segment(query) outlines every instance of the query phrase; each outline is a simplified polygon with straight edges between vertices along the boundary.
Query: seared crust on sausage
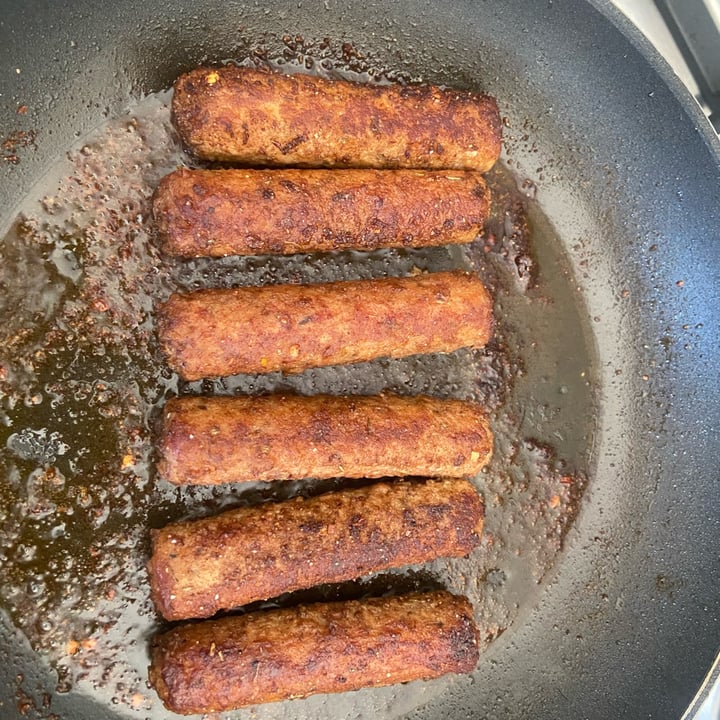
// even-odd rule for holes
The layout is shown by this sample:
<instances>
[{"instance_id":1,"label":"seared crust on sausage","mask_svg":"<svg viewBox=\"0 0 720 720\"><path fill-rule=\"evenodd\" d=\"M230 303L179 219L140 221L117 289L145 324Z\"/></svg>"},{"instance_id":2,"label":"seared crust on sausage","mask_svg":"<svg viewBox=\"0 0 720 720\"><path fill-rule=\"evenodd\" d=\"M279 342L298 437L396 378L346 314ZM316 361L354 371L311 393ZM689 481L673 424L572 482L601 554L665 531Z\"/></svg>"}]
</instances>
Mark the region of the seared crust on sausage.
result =
<instances>
[{"instance_id":1,"label":"seared crust on sausage","mask_svg":"<svg viewBox=\"0 0 720 720\"><path fill-rule=\"evenodd\" d=\"M308 500L301 497L286 501L236 509L211 517L172 524L155 533L148 569L153 600L159 612L168 620L209 617L218 612L323 583L346 581L386 569L433 560L439 557L463 557L478 545L483 523L483 504L473 485L462 478L424 481L400 481L326 493Z\"/></svg>"},{"instance_id":2,"label":"seared crust on sausage","mask_svg":"<svg viewBox=\"0 0 720 720\"><path fill-rule=\"evenodd\" d=\"M384 356L403 357L419 353L448 352L464 347L482 347L490 338L493 323L491 298L477 276L460 272L442 272L410 277L347 281L309 285L288 285L202 290L185 294L174 294L158 309L157 320L160 345L171 368L188 380L242 373L300 372L308 368L365 361Z\"/></svg>"},{"instance_id":3,"label":"seared crust on sausage","mask_svg":"<svg viewBox=\"0 0 720 720\"><path fill-rule=\"evenodd\" d=\"M417 247L470 242L477 236L488 214L489 191L479 173L463 171L375 170L192 170L181 168L162 179L154 197L154 214L163 249L167 254L184 257L268 254L286 254L344 249L370 250L385 247Z\"/></svg>"},{"instance_id":4,"label":"seared crust on sausage","mask_svg":"<svg viewBox=\"0 0 720 720\"><path fill-rule=\"evenodd\" d=\"M487 417L477 403L427 397L371 396L344 397L326 396L274 396L261 397L183 397L171 399L166 403L158 444L160 455L158 470L160 477L176 485L195 484L210 485L231 482L333 477L370 478L413 476L440 477L472 477L490 460L493 440Z\"/></svg>"},{"instance_id":5,"label":"seared crust on sausage","mask_svg":"<svg viewBox=\"0 0 720 720\"><path fill-rule=\"evenodd\" d=\"M200 158L264 166L461 169L487 171L499 157L501 146L501 123L496 100L480 93L428 86L369 85L300 74L287 75L250 68L226 66L219 68L199 68L180 77L175 83L172 110L174 124L187 149Z\"/></svg>"},{"instance_id":6,"label":"seared crust on sausage","mask_svg":"<svg viewBox=\"0 0 720 720\"><path fill-rule=\"evenodd\" d=\"M150 681L168 710L183 714L217 712L267 702L438 677L447 673L471 673L477 665L479 634L473 620L472 608L467 599L442 591L428 593L318 604L265 611L176 627L155 639L151 653Z\"/></svg>"}]
</instances>

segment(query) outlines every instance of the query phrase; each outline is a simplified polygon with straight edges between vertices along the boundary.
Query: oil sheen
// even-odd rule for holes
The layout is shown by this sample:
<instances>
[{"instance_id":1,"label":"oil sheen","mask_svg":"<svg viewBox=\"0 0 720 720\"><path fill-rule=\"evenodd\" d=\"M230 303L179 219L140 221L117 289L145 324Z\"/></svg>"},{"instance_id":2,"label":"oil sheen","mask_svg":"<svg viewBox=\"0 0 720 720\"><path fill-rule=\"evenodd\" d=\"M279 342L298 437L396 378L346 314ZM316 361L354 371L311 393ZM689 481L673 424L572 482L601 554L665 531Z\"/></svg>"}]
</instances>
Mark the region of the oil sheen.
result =
<instances>
[{"instance_id":1,"label":"oil sheen","mask_svg":"<svg viewBox=\"0 0 720 720\"><path fill-rule=\"evenodd\" d=\"M79 692L147 717L166 717L156 697L146 684L149 639L162 625L150 601L145 570L151 530L176 519L213 513L223 508L321 492L344 482L244 483L216 488L173 488L154 476L153 429L167 396L186 393L247 394L274 392L370 394L386 391L480 400L491 412L496 439L493 462L474 480L486 503L486 528L481 546L466 559L436 562L337 586L325 586L278 599L264 606L442 586L467 595L473 603L486 650L535 604L543 582L561 554L563 538L578 509L589 466L593 426L593 368L586 324L560 244L527 187L500 164L487 178L494 194L492 216L483 234L472 244L450 248L177 261L162 257L156 247L151 212L151 196L160 178L180 164L194 165L182 152L170 122L169 93L148 96L125 117L113 119L83 139L34 187L0 243L0 568L0 600L3 610L57 677L55 692ZM298 375L239 376L185 384L165 367L154 336L153 306L177 289L379 277L459 268L479 273L495 297L496 333L487 349L310 370ZM332 717L399 716L444 691L449 679L349 694L332 703ZM298 701L316 718L326 713L323 697ZM279 717L283 710L277 704L258 709L255 717Z\"/></svg>"}]
</instances>

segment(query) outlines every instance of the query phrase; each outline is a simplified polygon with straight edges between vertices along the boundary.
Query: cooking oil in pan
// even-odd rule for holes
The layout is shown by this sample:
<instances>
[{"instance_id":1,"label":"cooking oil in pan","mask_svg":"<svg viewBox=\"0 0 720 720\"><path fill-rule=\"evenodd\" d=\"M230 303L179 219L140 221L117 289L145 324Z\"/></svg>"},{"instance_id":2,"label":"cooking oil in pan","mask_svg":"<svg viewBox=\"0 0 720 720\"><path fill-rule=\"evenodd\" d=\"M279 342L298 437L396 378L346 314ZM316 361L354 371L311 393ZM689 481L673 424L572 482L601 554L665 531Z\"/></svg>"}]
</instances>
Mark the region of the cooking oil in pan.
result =
<instances>
[{"instance_id":1,"label":"cooking oil in pan","mask_svg":"<svg viewBox=\"0 0 720 720\"><path fill-rule=\"evenodd\" d=\"M155 478L153 471L153 426L167 395L182 393L320 392L369 394L384 391L477 399L492 412L496 441L494 460L475 481L488 506L483 544L467 559L438 562L339 586L328 586L278 599L280 604L438 586L466 594L471 600L486 644L507 630L536 601L543 580L557 559L565 533L576 512L588 466L592 419L592 366L585 325L559 243L535 203L524 196L517 178L500 166L489 175L495 194L493 215L482 238L465 247L271 258L267 257L180 262L163 259L154 245L149 199L160 177L188 159L182 155L169 121L168 94L149 96L125 118L114 120L87 137L34 189L0 246L1 312L0 388L2 399L0 523L1 603L14 624L57 672L57 692L79 691L147 716L166 716L146 683L147 641L161 626L149 598L145 567L151 529L174 519L214 512L223 507L322 491L343 484L304 482L176 489ZM497 329L487 349L311 370L296 376L242 376L185 384L165 368L154 338L153 305L175 289L286 282L314 282L460 268L478 271L496 298ZM322 697L300 701L311 716L358 717L397 716L413 709L459 680L451 679L349 694L334 699L330 709ZM257 710L256 717L280 716L278 704Z\"/></svg>"}]
</instances>

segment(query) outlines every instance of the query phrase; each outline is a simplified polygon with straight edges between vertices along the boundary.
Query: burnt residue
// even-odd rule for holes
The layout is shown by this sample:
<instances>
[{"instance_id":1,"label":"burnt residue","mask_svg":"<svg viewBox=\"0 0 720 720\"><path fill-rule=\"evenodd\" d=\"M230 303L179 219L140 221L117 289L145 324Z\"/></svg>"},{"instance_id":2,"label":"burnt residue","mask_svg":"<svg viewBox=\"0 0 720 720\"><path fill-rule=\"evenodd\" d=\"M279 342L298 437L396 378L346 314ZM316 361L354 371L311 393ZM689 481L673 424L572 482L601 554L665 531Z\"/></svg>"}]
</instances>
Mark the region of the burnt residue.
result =
<instances>
[{"instance_id":1,"label":"burnt residue","mask_svg":"<svg viewBox=\"0 0 720 720\"><path fill-rule=\"evenodd\" d=\"M0 413L2 417L0 464L5 479L0 490L0 563L3 568L1 603L34 647L46 653L59 672L58 692L67 692L81 674L112 694L128 670L99 659L116 654L119 638L110 632L129 611L147 613L150 607L142 578L140 556L146 549L146 517L151 510L149 424L153 407L175 381L163 367L155 346L152 314L154 296L162 294L166 276L160 270L162 262L151 240L150 199L155 183L178 161L168 142L171 135L165 103L155 98L147 104L142 118L129 116L109 125L71 151L66 162L38 185L0 245ZM124 694L130 703L141 682L130 677Z\"/></svg>"},{"instance_id":2,"label":"burnt residue","mask_svg":"<svg viewBox=\"0 0 720 720\"><path fill-rule=\"evenodd\" d=\"M19 150L30 147L36 147L36 137L37 133L34 129L26 130L18 129L10 133L0 142L1 156L4 161L14 165L19 164L20 160ZM20 107L17 111L20 112ZM21 108L26 106L20 106Z\"/></svg>"},{"instance_id":3,"label":"burnt residue","mask_svg":"<svg viewBox=\"0 0 720 720\"><path fill-rule=\"evenodd\" d=\"M507 273L520 292L524 294L535 287L537 280L537 262L532 253L530 245L532 236L528 212L529 200L519 187L516 177L503 166L499 164L487 174L487 181L492 190L492 205L490 215L485 224L484 232L479 242L483 252L490 257L501 261L501 266L495 265L495 284L506 285L508 277L497 277L497 272Z\"/></svg>"},{"instance_id":4,"label":"burnt residue","mask_svg":"<svg viewBox=\"0 0 720 720\"><path fill-rule=\"evenodd\" d=\"M149 97L128 116L112 121L72 149L66 161L38 184L0 246L0 389L1 399L0 464L5 479L0 494L0 599L16 625L58 671L58 693L74 689L160 718L165 715L147 690L147 639L160 627L148 594L145 566L150 549L150 528L239 506L357 485L340 479L177 489L155 479L154 425L168 394L374 394L385 391L480 401L490 411L495 438L494 460L474 481L487 507L481 545L466 558L441 561L338 585L327 585L253 605L248 609L444 586L470 597L481 629L480 646L512 627L519 614L533 606L581 501L594 423L591 357L571 275L554 231L540 211L543 187L529 188L501 164L487 176L494 198L485 232L465 246L182 261L165 259L156 248L149 202L160 178L180 164L193 164L181 151L169 122L169 95ZM456 269L476 271L494 296L496 319L493 340L483 349L314 369L290 377L274 373L183 383L166 368L156 345L154 305L175 290L397 276ZM387 71L348 44L287 38L284 68L376 82L414 80L406 71ZM267 53L256 47L247 64L268 63ZM347 530L358 536L367 531L359 518ZM417 692L400 685L398 694Z\"/></svg>"}]
</instances>

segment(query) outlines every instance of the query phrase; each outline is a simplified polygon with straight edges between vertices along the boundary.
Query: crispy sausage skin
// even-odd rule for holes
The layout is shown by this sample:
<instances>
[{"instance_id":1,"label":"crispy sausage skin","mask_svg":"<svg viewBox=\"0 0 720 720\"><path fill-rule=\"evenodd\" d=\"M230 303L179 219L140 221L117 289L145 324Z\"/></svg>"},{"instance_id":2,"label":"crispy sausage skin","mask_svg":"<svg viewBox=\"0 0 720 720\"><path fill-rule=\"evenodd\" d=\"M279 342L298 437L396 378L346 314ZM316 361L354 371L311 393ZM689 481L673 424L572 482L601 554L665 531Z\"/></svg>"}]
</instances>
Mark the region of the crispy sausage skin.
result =
<instances>
[{"instance_id":1,"label":"crispy sausage skin","mask_svg":"<svg viewBox=\"0 0 720 720\"><path fill-rule=\"evenodd\" d=\"M489 191L479 173L463 171L375 170L303 170L289 169L267 170L192 170L181 168L163 178L154 196L154 215L164 251L170 255L188 257L267 254L286 254L350 249L369 250L386 247L417 247L470 242L479 234L489 209Z\"/></svg>"},{"instance_id":2,"label":"crispy sausage skin","mask_svg":"<svg viewBox=\"0 0 720 720\"><path fill-rule=\"evenodd\" d=\"M172 115L175 126L187 149L199 158L264 166L454 169L488 171L499 157L501 146L501 121L496 101L485 94L430 86L369 85L300 74L287 75L251 68L226 66L219 68L199 68L179 77L174 86Z\"/></svg>"},{"instance_id":3,"label":"crispy sausage skin","mask_svg":"<svg viewBox=\"0 0 720 720\"><path fill-rule=\"evenodd\" d=\"M346 281L309 285L279 285L205 290L173 295L157 311L159 342L170 367L187 380L244 373L300 372L308 368L365 361L384 356L403 357L419 353L448 352L464 347L483 347L492 333L492 300L477 276L455 271L400 278Z\"/></svg>"},{"instance_id":4,"label":"crispy sausage skin","mask_svg":"<svg viewBox=\"0 0 720 720\"><path fill-rule=\"evenodd\" d=\"M414 476L437 477L472 477L490 460L493 440L487 417L476 403L427 397L371 396L344 397L328 396L272 396L259 397L183 397L171 399L166 403L158 443L160 455L158 470L160 477L176 485L198 484L211 485L232 482L334 477L367 478Z\"/></svg>"},{"instance_id":5,"label":"crispy sausage skin","mask_svg":"<svg viewBox=\"0 0 720 720\"><path fill-rule=\"evenodd\" d=\"M323 583L348 581L371 573L400 566L431 561L439 557L465 557L479 542L483 524L484 506L471 482L461 479L422 481L397 481L326 493L310 499L301 498L230 510L216 516L172 524L154 533L152 554L148 566L152 596L159 612L168 620L209 617L214 613Z\"/></svg>"},{"instance_id":6,"label":"crispy sausage skin","mask_svg":"<svg viewBox=\"0 0 720 720\"><path fill-rule=\"evenodd\" d=\"M477 666L479 635L468 599L442 591L401 596L317 604L264 611L180 626L155 638L151 652L150 681L168 710L183 714L217 712L267 702L438 677L448 673L470 673Z\"/></svg>"}]
</instances>

